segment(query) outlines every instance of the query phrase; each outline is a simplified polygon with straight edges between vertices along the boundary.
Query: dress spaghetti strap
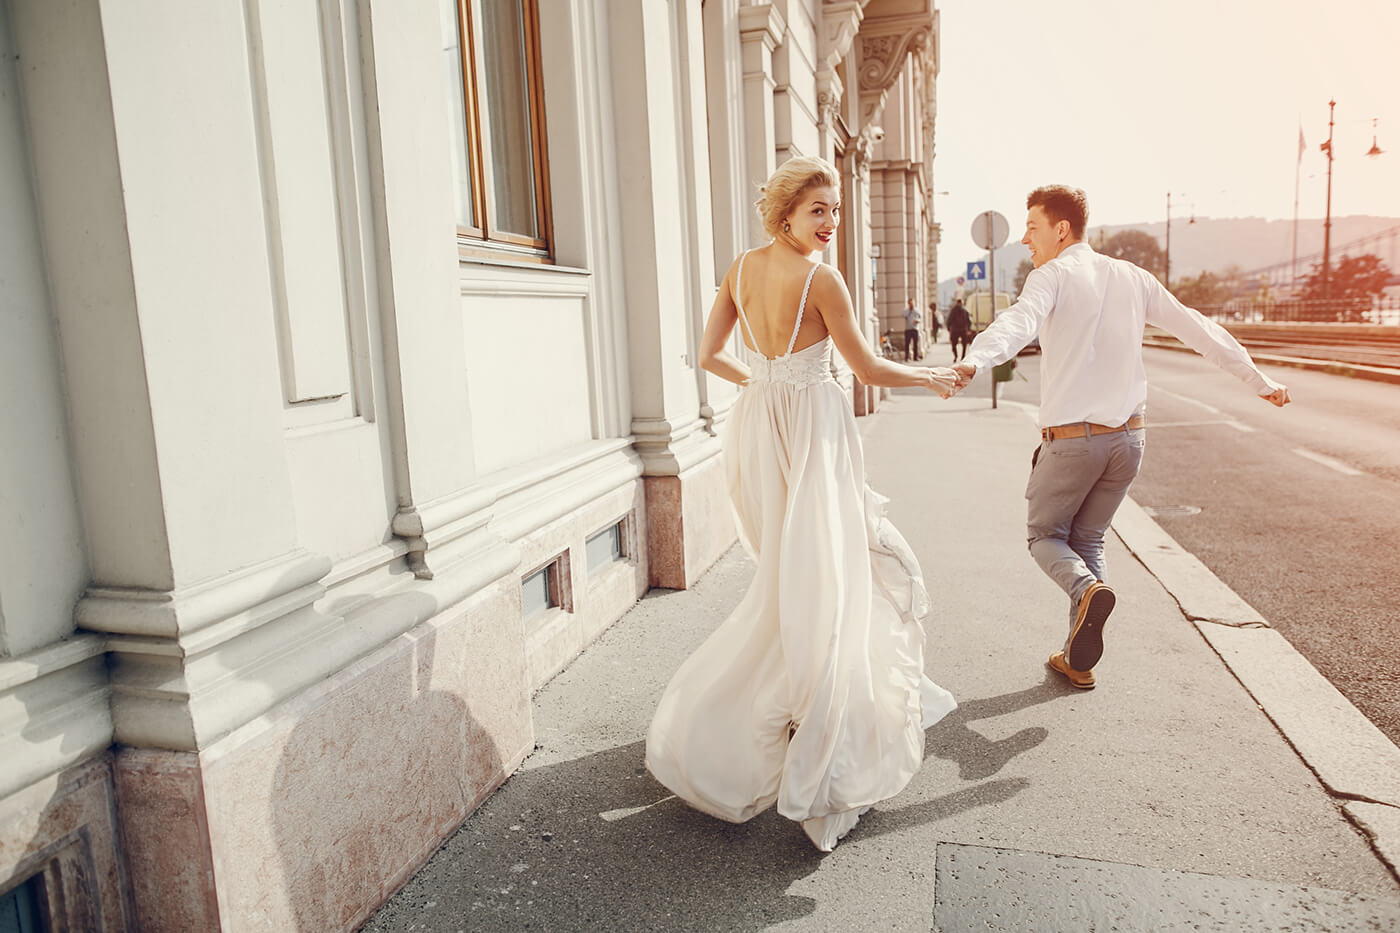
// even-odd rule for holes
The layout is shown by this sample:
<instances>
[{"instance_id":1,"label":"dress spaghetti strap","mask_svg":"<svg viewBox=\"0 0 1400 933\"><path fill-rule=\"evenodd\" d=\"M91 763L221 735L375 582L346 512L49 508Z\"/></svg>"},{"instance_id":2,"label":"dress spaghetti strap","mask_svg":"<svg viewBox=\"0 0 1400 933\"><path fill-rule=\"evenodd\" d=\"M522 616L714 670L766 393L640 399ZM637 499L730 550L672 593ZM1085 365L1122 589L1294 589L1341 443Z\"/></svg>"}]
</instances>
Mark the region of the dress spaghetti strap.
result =
<instances>
[{"instance_id":1,"label":"dress spaghetti strap","mask_svg":"<svg viewBox=\"0 0 1400 933\"><path fill-rule=\"evenodd\" d=\"M795 325L786 352L783 356L791 356L802 322L805 309L805 305L813 278L821 263L813 265L805 281Z\"/></svg>"},{"instance_id":2,"label":"dress spaghetti strap","mask_svg":"<svg viewBox=\"0 0 1400 933\"><path fill-rule=\"evenodd\" d=\"M740 257L734 285L734 299L737 312L744 330L748 335L750 343L754 351L763 356L745 315L740 297L740 287L743 265L750 251L745 251Z\"/></svg>"}]
</instances>

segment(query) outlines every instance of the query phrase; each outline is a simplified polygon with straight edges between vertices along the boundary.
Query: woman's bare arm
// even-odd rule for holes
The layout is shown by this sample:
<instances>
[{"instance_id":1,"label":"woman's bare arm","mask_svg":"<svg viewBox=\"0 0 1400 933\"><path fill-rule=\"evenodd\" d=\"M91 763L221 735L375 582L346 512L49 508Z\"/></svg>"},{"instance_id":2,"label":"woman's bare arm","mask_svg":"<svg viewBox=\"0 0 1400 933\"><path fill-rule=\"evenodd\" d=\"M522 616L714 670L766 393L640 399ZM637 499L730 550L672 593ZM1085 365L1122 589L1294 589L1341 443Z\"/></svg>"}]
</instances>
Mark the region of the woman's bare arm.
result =
<instances>
[{"instance_id":1,"label":"woman's bare arm","mask_svg":"<svg viewBox=\"0 0 1400 933\"><path fill-rule=\"evenodd\" d=\"M699 347L699 365L707 371L728 381L741 385L747 384L751 374L748 367L728 350L729 339L738 320L738 312L732 296L732 285L736 264L731 264L713 303Z\"/></svg>"},{"instance_id":2,"label":"woman's bare arm","mask_svg":"<svg viewBox=\"0 0 1400 933\"><path fill-rule=\"evenodd\" d=\"M839 273L831 266L823 266L814 277L811 299L826 325L836 347L859 380L865 385L891 387L916 386L928 388L946 397L956 384L956 374L949 369L907 366L884 359L875 354L860 331L849 294Z\"/></svg>"}]
</instances>

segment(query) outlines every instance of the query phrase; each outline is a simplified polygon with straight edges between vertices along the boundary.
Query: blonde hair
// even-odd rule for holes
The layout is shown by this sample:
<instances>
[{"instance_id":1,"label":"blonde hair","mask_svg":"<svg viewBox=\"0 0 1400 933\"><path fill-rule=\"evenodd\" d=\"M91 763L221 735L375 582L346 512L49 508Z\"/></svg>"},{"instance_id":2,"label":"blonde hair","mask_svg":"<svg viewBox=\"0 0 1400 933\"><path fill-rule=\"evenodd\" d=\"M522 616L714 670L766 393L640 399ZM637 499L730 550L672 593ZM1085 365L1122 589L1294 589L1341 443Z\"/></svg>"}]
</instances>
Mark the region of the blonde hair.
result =
<instances>
[{"instance_id":1,"label":"blonde hair","mask_svg":"<svg viewBox=\"0 0 1400 933\"><path fill-rule=\"evenodd\" d=\"M770 236L777 237L787 216L791 214L804 193L816 186L830 186L840 190L840 178L835 166L823 159L815 157L798 156L785 161L760 188L761 196L755 203L765 230Z\"/></svg>"}]
</instances>

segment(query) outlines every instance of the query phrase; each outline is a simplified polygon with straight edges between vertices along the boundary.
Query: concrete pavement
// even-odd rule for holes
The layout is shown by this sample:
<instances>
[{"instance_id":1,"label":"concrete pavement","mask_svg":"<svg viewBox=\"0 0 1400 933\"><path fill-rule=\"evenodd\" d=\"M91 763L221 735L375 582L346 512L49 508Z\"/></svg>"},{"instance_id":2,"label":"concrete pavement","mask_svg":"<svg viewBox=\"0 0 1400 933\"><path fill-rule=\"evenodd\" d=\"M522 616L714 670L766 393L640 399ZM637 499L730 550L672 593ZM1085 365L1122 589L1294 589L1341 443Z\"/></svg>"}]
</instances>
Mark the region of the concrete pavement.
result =
<instances>
[{"instance_id":1,"label":"concrete pavement","mask_svg":"<svg viewBox=\"0 0 1400 933\"><path fill-rule=\"evenodd\" d=\"M926 764L901 796L877 806L829 856L814 851L797 826L771 812L738 827L692 812L653 781L642 766L642 742L656 699L673 670L738 602L752 570L735 548L689 591L654 591L536 696L537 751L364 929L377 931L540 930L1400 930L1400 885L1394 872L1400 828L1395 745L1366 732L1366 723L1235 596L1134 507L1126 506L1109 549L1109 575L1119 594L1094 692L1077 692L1043 666L1064 637L1065 600L1025 553L1023 490L1037 431L1023 406L991 408L977 385L955 401L899 393L874 417L862 420L871 484L891 499L891 516L919 555L936 608L927 628L929 674L959 697L960 709L928 731Z\"/></svg>"}]
</instances>

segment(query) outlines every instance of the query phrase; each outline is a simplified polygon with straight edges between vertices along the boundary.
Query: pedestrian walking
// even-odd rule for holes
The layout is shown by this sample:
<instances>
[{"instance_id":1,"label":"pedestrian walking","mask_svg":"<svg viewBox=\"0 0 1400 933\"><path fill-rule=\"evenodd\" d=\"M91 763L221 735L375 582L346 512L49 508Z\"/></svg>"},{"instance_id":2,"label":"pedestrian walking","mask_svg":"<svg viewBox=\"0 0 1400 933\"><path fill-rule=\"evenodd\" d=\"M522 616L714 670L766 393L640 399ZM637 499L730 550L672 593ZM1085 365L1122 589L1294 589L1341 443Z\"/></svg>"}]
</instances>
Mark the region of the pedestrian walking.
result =
<instances>
[{"instance_id":1,"label":"pedestrian walking","mask_svg":"<svg viewBox=\"0 0 1400 933\"><path fill-rule=\"evenodd\" d=\"M916 307L913 299L909 297L904 315L905 327L905 361L916 361L922 358L922 354L920 350L920 327L922 315Z\"/></svg>"},{"instance_id":2,"label":"pedestrian walking","mask_svg":"<svg viewBox=\"0 0 1400 933\"><path fill-rule=\"evenodd\" d=\"M1030 248L1033 267L1018 299L975 338L963 361L953 364L964 388L979 369L1007 361L1039 334L1043 357L1040 416L1042 442L1035 452L1026 492L1028 549L1041 568L1070 598L1070 627L1063 649L1051 655L1046 664L1076 687L1089 690L1096 684L1093 669L1103 654L1103 632L1117 598L1106 580L1103 541L1107 528L1139 470L1145 447L1146 376L1141 346L1145 325L1161 327L1222 369L1238 377L1262 398L1281 408L1291 400L1287 388L1264 375L1232 334L1180 302L1151 274L1135 264L1098 254L1082 240L1089 212L1083 190L1051 185L1030 192L1026 230L1021 242Z\"/></svg>"},{"instance_id":3,"label":"pedestrian walking","mask_svg":"<svg viewBox=\"0 0 1400 933\"><path fill-rule=\"evenodd\" d=\"M941 325L936 301L929 303L929 323L930 345L935 345L938 341Z\"/></svg>"},{"instance_id":4,"label":"pedestrian walking","mask_svg":"<svg viewBox=\"0 0 1400 933\"><path fill-rule=\"evenodd\" d=\"M947 322L953 362L965 357L971 339L971 317L961 299L957 298L948 313Z\"/></svg>"}]
</instances>

